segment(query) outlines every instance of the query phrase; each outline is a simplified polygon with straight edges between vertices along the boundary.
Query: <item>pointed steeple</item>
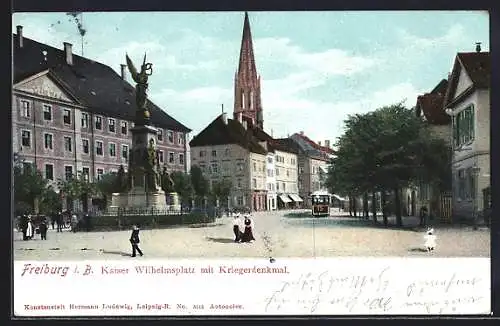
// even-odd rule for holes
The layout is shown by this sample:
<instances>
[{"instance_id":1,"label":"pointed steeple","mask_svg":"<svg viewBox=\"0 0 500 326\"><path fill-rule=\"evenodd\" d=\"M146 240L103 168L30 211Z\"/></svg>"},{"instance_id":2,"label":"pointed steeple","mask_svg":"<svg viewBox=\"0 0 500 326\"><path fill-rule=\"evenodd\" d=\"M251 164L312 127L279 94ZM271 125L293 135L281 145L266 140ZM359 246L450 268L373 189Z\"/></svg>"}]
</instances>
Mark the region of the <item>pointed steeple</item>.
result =
<instances>
[{"instance_id":1,"label":"pointed steeple","mask_svg":"<svg viewBox=\"0 0 500 326\"><path fill-rule=\"evenodd\" d=\"M254 54L252 38L250 24L248 14L246 11L245 13L242 38L238 70L238 74L240 78L248 82L252 80L257 77Z\"/></svg>"},{"instance_id":2,"label":"pointed steeple","mask_svg":"<svg viewBox=\"0 0 500 326\"><path fill-rule=\"evenodd\" d=\"M236 117L241 115L251 120L252 124L262 129L263 127L263 118L261 102L260 85L260 76L258 76L256 68L251 31L248 13L245 12L239 62L237 71L235 75L235 89L234 116Z\"/></svg>"}]
</instances>

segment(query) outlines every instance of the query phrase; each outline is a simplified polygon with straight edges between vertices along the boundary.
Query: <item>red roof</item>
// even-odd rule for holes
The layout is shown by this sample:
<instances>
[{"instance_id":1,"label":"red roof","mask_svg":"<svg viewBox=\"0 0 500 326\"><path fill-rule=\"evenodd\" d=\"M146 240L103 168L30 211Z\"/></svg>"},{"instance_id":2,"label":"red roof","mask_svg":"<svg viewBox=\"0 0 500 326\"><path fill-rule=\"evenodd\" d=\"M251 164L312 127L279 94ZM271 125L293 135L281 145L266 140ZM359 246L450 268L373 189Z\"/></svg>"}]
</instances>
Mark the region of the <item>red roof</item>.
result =
<instances>
[{"instance_id":1,"label":"red roof","mask_svg":"<svg viewBox=\"0 0 500 326\"><path fill-rule=\"evenodd\" d=\"M313 147L316 149L332 155L336 153L334 150L328 147L324 146L322 146L313 141L309 138L301 133L297 133L297 135L307 142Z\"/></svg>"}]
</instances>

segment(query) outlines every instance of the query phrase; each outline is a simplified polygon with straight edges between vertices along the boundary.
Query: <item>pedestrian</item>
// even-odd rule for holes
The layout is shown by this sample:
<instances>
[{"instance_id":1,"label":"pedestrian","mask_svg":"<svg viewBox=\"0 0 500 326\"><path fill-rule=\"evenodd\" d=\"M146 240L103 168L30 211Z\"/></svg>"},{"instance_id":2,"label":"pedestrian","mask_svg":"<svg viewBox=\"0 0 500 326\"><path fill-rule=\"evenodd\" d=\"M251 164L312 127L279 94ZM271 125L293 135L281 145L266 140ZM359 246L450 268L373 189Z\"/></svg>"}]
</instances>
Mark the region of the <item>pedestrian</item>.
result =
<instances>
[{"instance_id":1,"label":"pedestrian","mask_svg":"<svg viewBox=\"0 0 500 326\"><path fill-rule=\"evenodd\" d=\"M422 227L426 225L427 221L427 216L428 210L426 206L422 206L420 210L420 221L419 225Z\"/></svg>"},{"instance_id":2,"label":"pedestrian","mask_svg":"<svg viewBox=\"0 0 500 326\"><path fill-rule=\"evenodd\" d=\"M79 220L76 214L73 213L71 216L70 225L71 231L75 233L77 231L77 227L79 223Z\"/></svg>"},{"instance_id":3,"label":"pedestrian","mask_svg":"<svg viewBox=\"0 0 500 326\"><path fill-rule=\"evenodd\" d=\"M51 215L51 221L52 229L53 231L55 227L55 223L57 218L57 212L53 212Z\"/></svg>"},{"instance_id":4,"label":"pedestrian","mask_svg":"<svg viewBox=\"0 0 500 326\"><path fill-rule=\"evenodd\" d=\"M240 214L238 213L236 213L233 217L233 231L235 235L235 242L240 242L243 234L244 233L240 230L241 224Z\"/></svg>"},{"instance_id":5,"label":"pedestrian","mask_svg":"<svg viewBox=\"0 0 500 326\"><path fill-rule=\"evenodd\" d=\"M63 224L63 215L62 211L60 211L57 213L56 220L57 228L57 232L62 232Z\"/></svg>"},{"instance_id":6,"label":"pedestrian","mask_svg":"<svg viewBox=\"0 0 500 326\"><path fill-rule=\"evenodd\" d=\"M39 226L40 236L41 234L41 240L47 240L47 234L48 226L47 219L44 217L41 222Z\"/></svg>"},{"instance_id":7,"label":"pedestrian","mask_svg":"<svg viewBox=\"0 0 500 326\"><path fill-rule=\"evenodd\" d=\"M31 240L33 238L34 234L34 226L31 219L31 215L28 215L28 219L26 233L27 240Z\"/></svg>"},{"instance_id":8,"label":"pedestrian","mask_svg":"<svg viewBox=\"0 0 500 326\"><path fill-rule=\"evenodd\" d=\"M133 225L133 228L130 239L130 242L132 246L132 253L131 257L136 257L136 252L138 252L140 256L143 256L143 253L139 247L140 240L139 235L140 230L139 225Z\"/></svg>"},{"instance_id":9,"label":"pedestrian","mask_svg":"<svg viewBox=\"0 0 500 326\"><path fill-rule=\"evenodd\" d=\"M27 215L23 214L21 218L21 222L20 223L24 241L28 240L28 235L27 230L28 232L28 227L29 221Z\"/></svg>"}]
</instances>

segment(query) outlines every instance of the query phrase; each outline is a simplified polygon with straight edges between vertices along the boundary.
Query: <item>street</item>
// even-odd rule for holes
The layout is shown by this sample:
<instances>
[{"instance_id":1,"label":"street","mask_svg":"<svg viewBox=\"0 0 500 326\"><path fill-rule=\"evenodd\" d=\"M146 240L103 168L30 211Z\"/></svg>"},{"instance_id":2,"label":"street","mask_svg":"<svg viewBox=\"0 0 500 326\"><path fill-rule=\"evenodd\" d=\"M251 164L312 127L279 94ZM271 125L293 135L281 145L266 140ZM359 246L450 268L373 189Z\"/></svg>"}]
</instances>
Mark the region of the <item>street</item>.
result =
<instances>
[{"instance_id":1,"label":"street","mask_svg":"<svg viewBox=\"0 0 500 326\"><path fill-rule=\"evenodd\" d=\"M369 222L356 218L334 216L318 219L285 217L286 212L258 212L253 215L255 243L233 243L232 218L224 217L218 220L214 226L196 228L184 227L150 230L141 230L140 237L141 241L140 246L146 256L137 259L188 258L214 258L261 257L265 259L285 257L346 257L350 256L443 257L490 257L490 231L467 228L436 228L437 248L433 253L422 252L424 232L371 226ZM22 241L22 233L14 232L14 260L101 260L130 259L130 231L94 232L73 233L68 231L58 233L50 229L46 241L40 240L40 235L35 235L35 240Z\"/></svg>"}]
</instances>

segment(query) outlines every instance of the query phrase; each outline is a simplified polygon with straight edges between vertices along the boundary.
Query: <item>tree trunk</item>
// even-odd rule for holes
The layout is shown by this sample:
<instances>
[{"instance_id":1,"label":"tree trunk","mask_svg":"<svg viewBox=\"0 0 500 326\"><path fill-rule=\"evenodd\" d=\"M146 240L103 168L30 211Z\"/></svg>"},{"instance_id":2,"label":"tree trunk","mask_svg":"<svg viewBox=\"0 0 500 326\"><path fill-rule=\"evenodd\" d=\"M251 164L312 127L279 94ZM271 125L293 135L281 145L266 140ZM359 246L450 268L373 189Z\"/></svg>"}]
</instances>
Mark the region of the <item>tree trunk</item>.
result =
<instances>
[{"instance_id":1,"label":"tree trunk","mask_svg":"<svg viewBox=\"0 0 500 326\"><path fill-rule=\"evenodd\" d=\"M357 199L355 196L353 199L353 211L354 217L355 217L359 216L357 214Z\"/></svg>"},{"instance_id":2,"label":"tree trunk","mask_svg":"<svg viewBox=\"0 0 500 326\"><path fill-rule=\"evenodd\" d=\"M363 208L365 220L369 218L369 213L368 196L368 192L365 192L363 195Z\"/></svg>"},{"instance_id":3,"label":"tree trunk","mask_svg":"<svg viewBox=\"0 0 500 326\"><path fill-rule=\"evenodd\" d=\"M388 226L387 208L386 194L386 190L384 189L382 189L381 196L381 201L383 218L383 222L385 226Z\"/></svg>"},{"instance_id":4,"label":"tree trunk","mask_svg":"<svg viewBox=\"0 0 500 326\"><path fill-rule=\"evenodd\" d=\"M396 223L398 227L401 227L402 225L402 214L401 209L402 211L401 202L401 196L400 189L397 187L395 187L394 190L395 207Z\"/></svg>"},{"instance_id":5,"label":"tree trunk","mask_svg":"<svg viewBox=\"0 0 500 326\"><path fill-rule=\"evenodd\" d=\"M352 196L353 195L349 194L349 216L352 217L353 205L353 201Z\"/></svg>"},{"instance_id":6,"label":"tree trunk","mask_svg":"<svg viewBox=\"0 0 500 326\"><path fill-rule=\"evenodd\" d=\"M39 202L40 202L38 197L35 197L33 200L33 206L34 214L37 215L39 214Z\"/></svg>"},{"instance_id":7,"label":"tree trunk","mask_svg":"<svg viewBox=\"0 0 500 326\"><path fill-rule=\"evenodd\" d=\"M376 196L376 192L373 191L372 194L372 208L373 220L376 224L377 222L377 205Z\"/></svg>"}]
</instances>

